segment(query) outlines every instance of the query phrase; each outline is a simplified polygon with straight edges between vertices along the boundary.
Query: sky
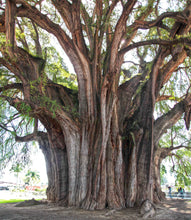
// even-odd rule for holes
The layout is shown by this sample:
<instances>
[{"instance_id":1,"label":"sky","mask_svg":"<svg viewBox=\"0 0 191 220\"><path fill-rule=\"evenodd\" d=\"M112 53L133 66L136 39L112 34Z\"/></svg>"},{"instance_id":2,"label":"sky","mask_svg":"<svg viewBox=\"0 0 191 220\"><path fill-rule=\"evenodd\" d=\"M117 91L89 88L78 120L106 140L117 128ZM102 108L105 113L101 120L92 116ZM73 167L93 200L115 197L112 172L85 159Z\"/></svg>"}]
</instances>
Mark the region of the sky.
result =
<instances>
[{"instance_id":1,"label":"sky","mask_svg":"<svg viewBox=\"0 0 191 220\"><path fill-rule=\"evenodd\" d=\"M48 179L47 181L46 167L45 160L42 152L39 148L36 154L35 152L34 155L33 153L31 160L32 158L32 163L33 163L31 167L32 170L34 170L38 171L41 178L41 180L43 183L47 183Z\"/></svg>"}]
</instances>

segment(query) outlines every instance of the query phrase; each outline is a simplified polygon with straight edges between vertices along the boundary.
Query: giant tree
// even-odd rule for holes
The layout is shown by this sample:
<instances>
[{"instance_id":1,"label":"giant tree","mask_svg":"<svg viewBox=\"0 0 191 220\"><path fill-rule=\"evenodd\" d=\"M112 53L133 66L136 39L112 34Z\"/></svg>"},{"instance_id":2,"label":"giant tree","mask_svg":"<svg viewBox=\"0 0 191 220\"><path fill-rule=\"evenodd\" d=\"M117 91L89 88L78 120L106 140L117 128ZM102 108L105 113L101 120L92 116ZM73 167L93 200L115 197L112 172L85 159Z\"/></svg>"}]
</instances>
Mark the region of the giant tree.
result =
<instances>
[{"instance_id":1,"label":"giant tree","mask_svg":"<svg viewBox=\"0 0 191 220\"><path fill-rule=\"evenodd\" d=\"M155 120L154 115L155 104L164 98L161 92L178 68L182 67L187 68L185 61L189 59L190 47L191 7L188 1L181 1L175 11L165 9L159 0L138 1L106 0L85 1L75 0L52 0L40 1L8 0L6 2L1 1L0 29L1 33L1 52L0 63L2 67L7 69L15 77L7 80L7 83L0 88L1 93L0 97L5 100L19 112L23 114L27 114L43 125L47 133L37 131L37 125L33 134L26 136L25 140L35 135L40 142L47 161L49 179L48 198L54 201L61 201L70 206L74 205L89 209L118 208L139 204L146 198L153 200L154 187L153 168L153 162L158 141L167 128L173 125L185 111L186 128L189 128L191 98L189 94L189 84L184 95L175 101L176 105L170 111ZM48 58L45 50L41 46L41 36L43 31L55 36L61 49L65 52L72 64L77 78L77 89L67 87L60 81L55 79L60 73L55 69L54 79L48 73ZM23 137L16 137L18 142ZM132 62L132 66L124 65ZM136 58L132 58L133 51Z\"/></svg>"}]
</instances>

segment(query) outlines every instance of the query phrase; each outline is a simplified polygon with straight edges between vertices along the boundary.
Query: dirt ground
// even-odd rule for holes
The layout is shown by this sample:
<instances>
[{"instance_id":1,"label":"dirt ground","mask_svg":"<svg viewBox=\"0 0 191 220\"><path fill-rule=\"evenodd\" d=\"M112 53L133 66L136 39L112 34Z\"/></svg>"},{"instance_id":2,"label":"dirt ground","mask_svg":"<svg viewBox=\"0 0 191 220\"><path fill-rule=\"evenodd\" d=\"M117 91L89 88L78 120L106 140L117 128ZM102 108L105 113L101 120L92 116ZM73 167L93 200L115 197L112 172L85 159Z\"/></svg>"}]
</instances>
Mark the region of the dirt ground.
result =
<instances>
[{"instance_id":1,"label":"dirt ground","mask_svg":"<svg viewBox=\"0 0 191 220\"><path fill-rule=\"evenodd\" d=\"M42 204L33 206L23 207L16 207L15 204L0 204L0 220L62 220L83 220L87 219L92 220L105 220L109 219L122 220L137 220L142 219L138 208L129 208L122 210L117 211L115 210L92 211L88 211L80 209L72 208L68 208L56 206L53 204ZM172 200L168 199L167 201L157 206L157 210L156 215L152 218L148 219L167 220L191 220L191 200L172 199Z\"/></svg>"}]
</instances>

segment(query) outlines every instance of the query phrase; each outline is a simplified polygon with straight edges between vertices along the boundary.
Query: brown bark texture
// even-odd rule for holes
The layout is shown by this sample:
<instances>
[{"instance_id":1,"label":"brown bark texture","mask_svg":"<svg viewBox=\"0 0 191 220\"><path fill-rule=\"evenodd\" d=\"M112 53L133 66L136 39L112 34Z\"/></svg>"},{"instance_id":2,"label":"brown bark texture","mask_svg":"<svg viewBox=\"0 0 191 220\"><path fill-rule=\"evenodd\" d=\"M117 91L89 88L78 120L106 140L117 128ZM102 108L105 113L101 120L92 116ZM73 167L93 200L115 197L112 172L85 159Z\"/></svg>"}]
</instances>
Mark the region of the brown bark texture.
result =
<instances>
[{"instance_id":1,"label":"brown bark texture","mask_svg":"<svg viewBox=\"0 0 191 220\"><path fill-rule=\"evenodd\" d=\"M48 180L47 198L54 202L59 202L64 205L81 207L89 210L109 208L118 209L140 205L145 198L154 201L159 201L165 197L160 190L160 165L162 156L158 144L163 133L181 118L184 111L187 128L189 127L191 111L191 96L188 92L168 113L155 120L154 115L155 104L160 98L160 92L177 69L185 60L189 56L190 40L187 36L191 26L191 6L187 6L184 11L176 12L169 12L147 19L151 13L154 13L157 6L155 1L147 6L145 11L136 16L136 20L130 19L136 9L140 8L136 0L122 1L96 1L91 14L81 1L65 1L52 0L48 4L55 9L55 15L49 15L41 10L44 0L33 4L29 1L17 0L7 0L6 3L0 3L4 9L0 16L0 31L5 38L1 43L1 49L0 66L9 70L17 80L0 87L0 98L6 101L20 113L24 114L28 113L31 117L39 120L47 132L35 132L31 137L38 141L46 161ZM77 76L77 90L66 87L50 78L46 70L46 58L40 44L40 38L38 32L40 28L56 37L61 47L69 58ZM140 61L138 74L132 75L122 82L120 77L125 56L130 50L137 50L137 56ZM26 37L20 38L15 34L17 28L24 32L21 27L22 19L27 19L32 24L35 50L31 51ZM159 36L155 39L136 42L137 33L141 30L148 29L157 29L160 36L160 29L168 33L169 40L163 40ZM152 62L147 63L144 54L147 50L142 54L138 48L152 47L157 44ZM120 7L121 11L116 21L112 22L115 7ZM165 24L164 19L173 19L174 23L172 27ZM57 12L59 14L60 24L53 19ZM8 91L17 91L13 95L9 95ZM26 112L26 108L31 110ZM17 137L17 141L22 140ZM27 136L23 140L27 141Z\"/></svg>"}]
</instances>

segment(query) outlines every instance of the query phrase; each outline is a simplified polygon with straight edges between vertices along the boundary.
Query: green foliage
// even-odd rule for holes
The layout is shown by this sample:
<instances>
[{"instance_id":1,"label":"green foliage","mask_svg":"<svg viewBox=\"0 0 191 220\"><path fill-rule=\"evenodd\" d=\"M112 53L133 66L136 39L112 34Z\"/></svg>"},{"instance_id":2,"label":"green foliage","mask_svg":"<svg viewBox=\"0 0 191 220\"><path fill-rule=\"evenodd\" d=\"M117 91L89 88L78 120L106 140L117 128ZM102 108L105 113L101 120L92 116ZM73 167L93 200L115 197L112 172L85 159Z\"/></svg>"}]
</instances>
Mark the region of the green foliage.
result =
<instances>
[{"instance_id":1,"label":"green foliage","mask_svg":"<svg viewBox=\"0 0 191 220\"><path fill-rule=\"evenodd\" d=\"M77 108L71 108L67 106L62 108L64 109L64 111L72 116L73 119L79 118L79 111L78 113Z\"/></svg>"},{"instance_id":2,"label":"green foliage","mask_svg":"<svg viewBox=\"0 0 191 220\"><path fill-rule=\"evenodd\" d=\"M41 103L41 107L45 107L49 109L50 113L51 111L53 115L53 117L56 117L56 111L60 109L61 108L59 104L58 104L56 100L51 100L49 97L45 96L44 97L40 97Z\"/></svg>"},{"instance_id":3,"label":"green foliage","mask_svg":"<svg viewBox=\"0 0 191 220\"><path fill-rule=\"evenodd\" d=\"M33 184L39 183L40 179L40 177L39 172L30 170L28 170L28 172L26 174L24 179L25 183L26 184L31 185L35 185Z\"/></svg>"},{"instance_id":4,"label":"green foliage","mask_svg":"<svg viewBox=\"0 0 191 220\"><path fill-rule=\"evenodd\" d=\"M39 107L43 109L43 108L49 110L47 111L51 112L53 117L55 118L56 116L56 111L60 109L61 109L60 103L59 105L56 100L52 100L52 99L46 96L36 95L34 97L33 95L32 101L36 101L34 102L39 104Z\"/></svg>"},{"instance_id":5,"label":"green foliage","mask_svg":"<svg viewBox=\"0 0 191 220\"><path fill-rule=\"evenodd\" d=\"M10 170L11 171L13 171L15 173L20 173L24 168L22 164L20 163L15 163L17 164L12 164L12 166Z\"/></svg>"},{"instance_id":6,"label":"green foliage","mask_svg":"<svg viewBox=\"0 0 191 220\"><path fill-rule=\"evenodd\" d=\"M15 135L22 136L32 132L31 131L31 130L34 125L34 121L30 118L24 117L26 118L20 118L20 114L13 108L9 106L6 102L1 102L0 109L0 133L1 137L0 142L0 171L3 172L3 171L12 160L13 165L16 166L20 166L24 168L26 165L30 163L30 150L28 147L28 143L21 143L15 142ZM11 167L15 169L19 167Z\"/></svg>"},{"instance_id":7,"label":"green foliage","mask_svg":"<svg viewBox=\"0 0 191 220\"><path fill-rule=\"evenodd\" d=\"M163 20L163 24L167 25L168 27L172 28L175 23L175 19L168 17L164 19ZM163 33L162 31L162 34L167 31L165 29Z\"/></svg>"},{"instance_id":8,"label":"green foliage","mask_svg":"<svg viewBox=\"0 0 191 220\"><path fill-rule=\"evenodd\" d=\"M5 45L6 39L5 33L0 32L0 45L1 47Z\"/></svg>"},{"instance_id":9,"label":"green foliage","mask_svg":"<svg viewBox=\"0 0 191 220\"><path fill-rule=\"evenodd\" d=\"M28 82L30 83L30 93L32 96L36 96L39 92L39 88L41 90L44 95L45 93L46 87L48 80L47 76L45 75L47 74L42 73L40 77L38 77L38 79Z\"/></svg>"},{"instance_id":10,"label":"green foliage","mask_svg":"<svg viewBox=\"0 0 191 220\"><path fill-rule=\"evenodd\" d=\"M77 90L77 79L75 74L69 73L68 69L63 59L56 49L53 47L51 46L46 48L47 50L47 60L45 68L45 71L50 79L54 82L62 85L74 90Z\"/></svg>"},{"instance_id":11,"label":"green foliage","mask_svg":"<svg viewBox=\"0 0 191 220\"><path fill-rule=\"evenodd\" d=\"M19 171L19 167L20 168L24 169L25 166L31 163L30 156L30 149L28 148L26 143L16 143L15 140L12 135L8 134L5 135L9 135L9 137L5 136L0 144L0 174L4 172L4 170L10 163L14 165L11 169L11 171L15 171ZM14 172L16 173L18 172Z\"/></svg>"},{"instance_id":12,"label":"green foliage","mask_svg":"<svg viewBox=\"0 0 191 220\"><path fill-rule=\"evenodd\" d=\"M176 180L175 184L183 187L186 186L190 186L191 184L191 150L181 149L183 150L178 150L176 153L175 161L176 161L175 165L174 165L173 169L175 172Z\"/></svg>"},{"instance_id":13,"label":"green foliage","mask_svg":"<svg viewBox=\"0 0 191 220\"><path fill-rule=\"evenodd\" d=\"M29 118L29 116L32 111L32 109L30 105L24 102L20 102L22 103L15 103L17 104L15 105L17 109L18 107L20 112L23 116L28 116Z\"/></svg>"},{"instance_id":14,"label":"green foliage","mask_svg":"<svg viewBox=\"0 0 191 220\"><path fill-rule=\"evenodd\" d=\"M36 54L36 43L37 37L36 32L34 28L34 24L32 23L30 19L26 18L18 18L16 28L16 37L20 47L21 47L30 53L30 54L35 56ZM50 39L40 27L35 26L38 32L39 38L44 42L44 46L45 45L50 43Z\"/></svg>"},{"instance_id":15,"label":"green foliage","mask_svg":"<svg viewBox=\"0 0 191 220\"><path fill-rule=\"evenodd\" d=\"M163 175L167 173L166 168L164 165L162 165L161 170L161 175Z\"/></svg>"},{"instance_id":16,"label":"green foliage","mask_svg":"<svg viewBox=\"0 0 191 220\"><path fill-rule=\"evenodd\" d=\"M157 116L158 117L168 112L176 103L181 101L190 86L190 83L191 81L188 74L189 69L185 68L188 67L190 64L190 58L187 58L183 64L182 63L182 68L180 68L175 72L174 72L169 80L161 90L160 93L161 97L166 97L166 99L162 101L157 102L155 105L155 113ZM184 70L187 69L187 71Z\"/></svg>"},{"instance_id":17,"label":"green foliage","mask_svg":"<svg viewBox=\"0 0 191 220\"><path fill-rule=\"evenodd\" d=\"M173 150L170 155L166 158L168 162L165 163L168 164L170 163L170 171L175 177L175 184L178 186L182 186L182 187L191 185L191 148L190 150L191 144L191 140L189 134L185 134L185 127L184 122L185 121L181 120L178 122L162 136L159 143L162 148L170 148L172 145L173 147L180 146L184 146L189 148L184 148L184 147L177 149ZM161 182L163 182L164 173L163 171L165 164L164 162L161 168Z\"/></svg>"},{"instance_id":18,"label":"green foliage","mask_svg":"<svg viewBox=\"0 0 191 220\"><path fill-rule=\"evenodd\" d=\"M182 120L178 121L172 128L168 129L166 133L164 134L163 135L159 142L160 146L163 147L177 146L181 145L186 146L190 146L191 141L188 133L185 133L185 126L183 118Z\"/></svg>"},{"instance_id":19,"label":"green foliage","mask_svg":"<svg viewBox=\"0 0 191 220\"><path fill-rule=\"evenodd\" d=\"M36 188L35 191L36 192L46 193L46 188L40 189Z\"/></svg>"},{"instance_id":20,"label":"green foliage","mask_svg":"<svg viewBox=\"0 0 191 220\"><path fill-rule=\"evenodd\" d=\"M167 180L165 174L167 174L167 172L166 168L164 164L162 164L160 171L161 184L163 185L167 183Z\"/></svg>"}]
</instances>

